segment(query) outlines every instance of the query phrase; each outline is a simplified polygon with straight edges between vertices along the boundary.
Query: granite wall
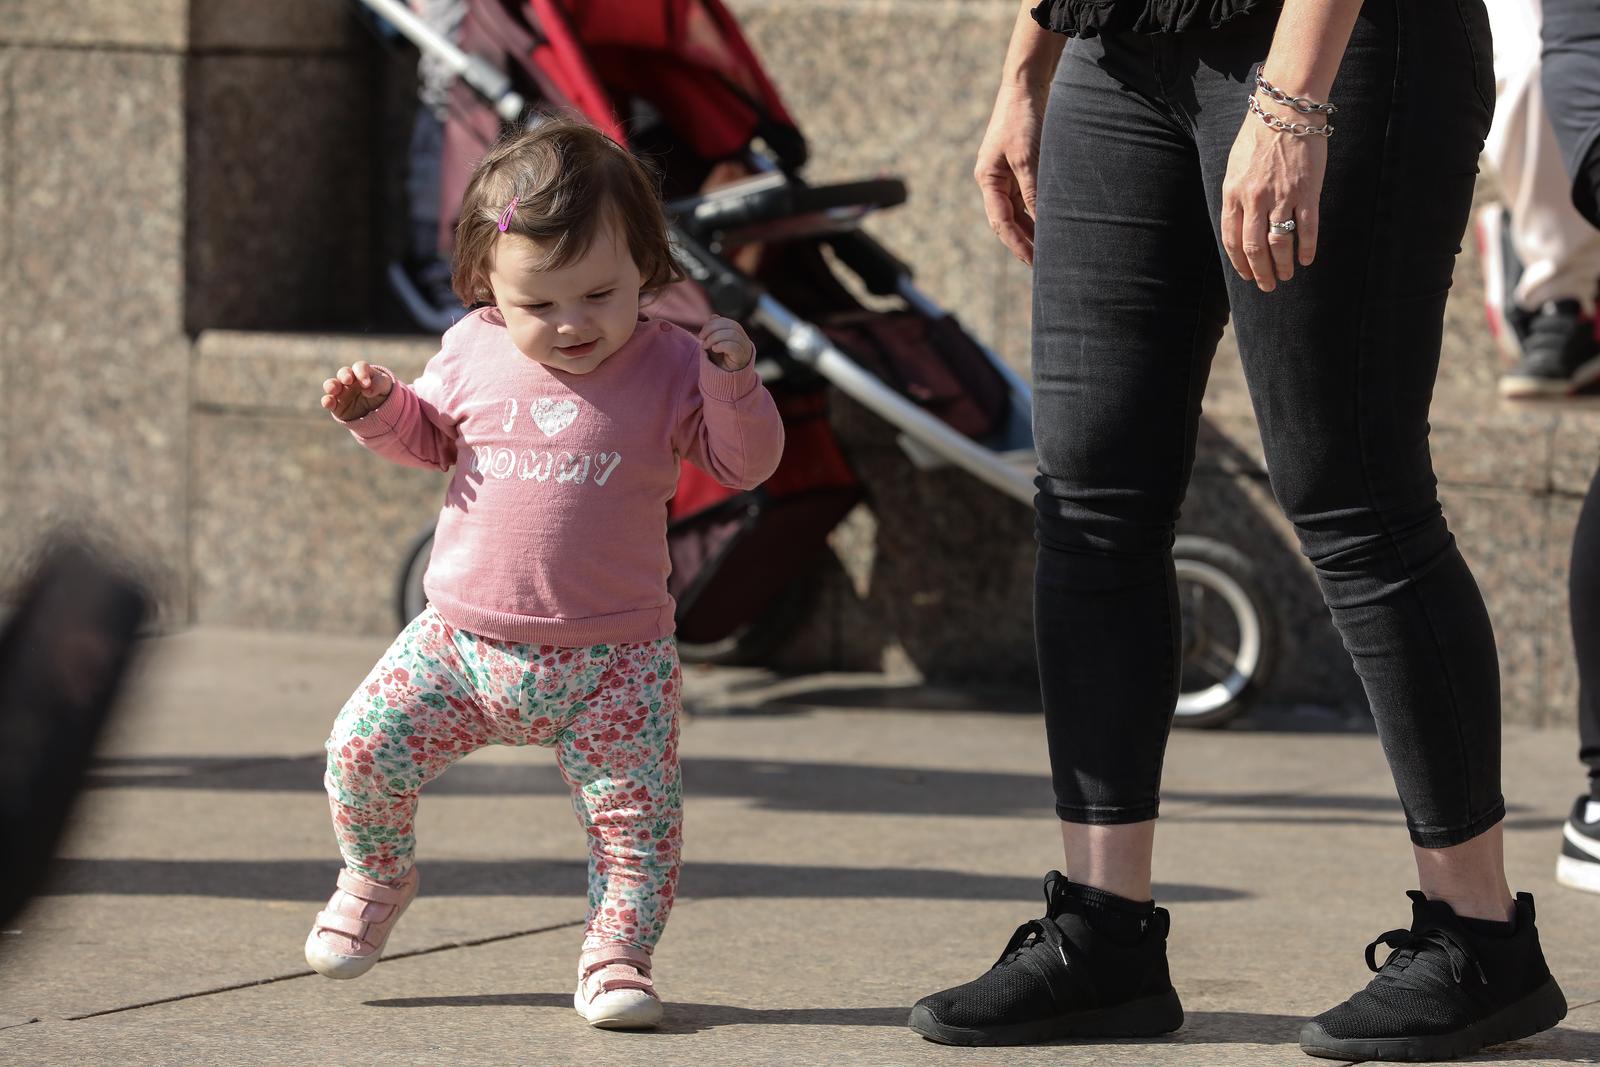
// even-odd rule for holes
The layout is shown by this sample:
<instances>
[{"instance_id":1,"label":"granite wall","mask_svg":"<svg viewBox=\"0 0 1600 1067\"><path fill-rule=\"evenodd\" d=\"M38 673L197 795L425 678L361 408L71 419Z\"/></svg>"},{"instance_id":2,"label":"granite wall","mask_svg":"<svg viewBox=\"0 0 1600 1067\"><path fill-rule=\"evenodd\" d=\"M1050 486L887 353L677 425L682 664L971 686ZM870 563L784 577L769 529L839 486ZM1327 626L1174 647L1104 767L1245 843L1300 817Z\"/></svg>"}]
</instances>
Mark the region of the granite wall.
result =
<instances>
[{"instance_id":1,"label":"granite wall","mask_svg":"<svg viewBox=\"0 0 1600 1067\"><path fill-rule=\"evenodd\" d=\"M20 21L0 20L0 76L3 80L0 198L7 247L0 259L0 376L0 538L9 575L49 525L70 517L112 527L163 590L166 618L182 619L186 585L188 376L191 342L184 330L184 60L152 24L142 24L137 47L93 35L100 22L79 23L59 8L28 4ZM105 33L123 29L120 17L104 6Z\"/></svg>"},{"instance_id":2,"label":"granite wall","mask_svg":"<svg viewBox=\"0 0 1600 1067\"><path fill-rule=\"evenodd\" d=\"M371 192L379 184L372 145L380 124L375 67L383 58L347 5L320 0L160 0L138 4L85 0L8 4L0 30L0 416L0 578L16 575L48 530L67 522L113 537L158 590L163 621L176 625L192 618L191 522L195 499L194 336L207 328L353 328L372 320L376 280Z\"/></svg>"}]
</instances>

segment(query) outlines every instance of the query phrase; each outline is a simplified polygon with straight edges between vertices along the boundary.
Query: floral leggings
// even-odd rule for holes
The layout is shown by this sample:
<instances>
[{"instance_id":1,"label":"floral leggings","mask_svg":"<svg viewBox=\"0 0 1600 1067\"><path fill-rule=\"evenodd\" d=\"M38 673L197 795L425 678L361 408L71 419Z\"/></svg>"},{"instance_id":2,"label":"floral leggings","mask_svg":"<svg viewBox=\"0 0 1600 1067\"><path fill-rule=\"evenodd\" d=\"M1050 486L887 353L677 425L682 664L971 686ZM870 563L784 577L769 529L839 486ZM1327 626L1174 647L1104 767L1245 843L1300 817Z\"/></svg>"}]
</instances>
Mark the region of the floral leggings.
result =
<instances>
[{"instance_id":1,"label":"floral leggings","mask_svg":"<svg viewBox=\"0 0 1600 1067\"><path fill-rule=\"evenodd\" d=\"M413 823L421 788L462 757L489 743L553 747L590 845L587 943L620 942L649 951L657 943L673 904L680 864L682 805L677 749L681 683L675 644L671 637L641 643L574 648L507 643L454 629L429 607L406 628L342 709L327 743L326 781L339 847L349 869L381 881L395 881L411 869L414 851Z\"/></svg>"}]
</instances>

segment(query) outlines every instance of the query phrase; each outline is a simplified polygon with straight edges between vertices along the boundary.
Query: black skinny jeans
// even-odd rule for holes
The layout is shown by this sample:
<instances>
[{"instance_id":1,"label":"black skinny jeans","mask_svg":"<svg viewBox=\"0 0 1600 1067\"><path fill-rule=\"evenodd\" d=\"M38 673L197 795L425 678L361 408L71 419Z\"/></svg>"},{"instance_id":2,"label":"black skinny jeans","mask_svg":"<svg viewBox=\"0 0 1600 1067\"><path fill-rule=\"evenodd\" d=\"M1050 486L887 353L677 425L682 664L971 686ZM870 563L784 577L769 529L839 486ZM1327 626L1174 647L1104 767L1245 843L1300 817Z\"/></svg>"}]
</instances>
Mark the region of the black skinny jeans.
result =
<instances>
[{"instance_id":1,"label":"black skinny jeans","mask_svg":"<svg viewBox=\"0 0 1600 1067\"><path fill-rule=\"evenodd\" d=\"M1156 817L1163 756L1179 679L1179 619L1170 546L1192 464L1201 400L1215 348L1231 309L1276 497L1295 528L1372 706L1414 842L1428 848L1463 843L1502 819L1498 666L1494 638L1478 588L1457 550L1438 503L1428 444L1428 411L1440 354L1444 308L1494 101L1490 41L1483 0L1367 0L1330 95L1340 109L1330 146L1316 262L1267 295L1227 266L1217 233L1227 156L1240 130L1252 65L1267 55L1277 15L1267 10L1210 31L1176 35L1118 34L1069 42L1055 77L1043 129L1037 206L1033 368L1038 455L1036 633L1058 816L1074 823L1128 823Z\"/></svg>"},{"instance_id":2,"label":"black skinny jeans","mask_svg":"<svg viewBox=\"0 0 1600 1067\"><path fill-rule=\"evenodd\" d=\"M1591 223L1600 226L1600 0L1544 0L1542 5L1543 59L1541 71L1545 103L1573 180L1572 201ZM1582 506L1573 542L1569 588L1570 619L1579 679L1579 705L1580 759L1588 766L1591 798L1600 801L1600 474L1597 470Z\"/></svg>"},{"instance_id":3,"label":"black skinny jeans","mask_svg":"<svg viewBox=\"0 0 1600 1067\"><path fill-rule=\"evenodd\" d=\"M1600 802L1600 470L1597 470L1582 504L1573 542L1569 575L1569 611L1579 682L1578 719L1580 742L1579 758L1588 768L1590 798Z\"/></svg>"}]
</instances>

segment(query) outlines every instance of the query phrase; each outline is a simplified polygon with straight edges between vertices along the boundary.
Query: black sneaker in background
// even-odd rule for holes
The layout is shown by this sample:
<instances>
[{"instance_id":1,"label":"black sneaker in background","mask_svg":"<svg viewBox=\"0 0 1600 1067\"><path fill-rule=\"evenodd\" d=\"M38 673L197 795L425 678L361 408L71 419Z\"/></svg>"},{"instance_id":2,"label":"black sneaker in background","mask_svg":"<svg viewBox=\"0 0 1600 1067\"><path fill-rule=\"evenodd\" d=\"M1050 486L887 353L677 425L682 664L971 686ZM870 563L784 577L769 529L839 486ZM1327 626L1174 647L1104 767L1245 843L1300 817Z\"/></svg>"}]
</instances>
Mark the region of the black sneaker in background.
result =
<instances>
[{"instance_id":1,"label":"black sneaker in background","mask_svg":"<svg viewBox=\"0 0 1600 1067\"><path fill-rule=\"evenodd\" d=\"M1600 894L1600 803L1585 795L1576 800L1573 811L1563 828L1563 843L1557 866L1556 879L1561 885Z\"/></svg>"},{"instance_id":2,"label":"black sneaker in background","mask_svg":"<svg viewBox=\"0 0 1600 1067\"><path fill-rule=\"evenodd\" d=\"M1521 345L1522 355L1517 365L1500 379L1499 390L1503 397L1527 399L1569 395L1600 379L1600 348L1596 344L1594 318L1583 314L1577 300L1563 300L1545 304L1528 319Z\"/></svg>"},{"instance_id":3,"label":"black sneaker in background","mask_svg":"<svg viewBox=\"0 0 1600 1067\"><path fill-rule=\"evenodd\" d=\"M908 1025L930 1041L963 1046L1023 1045L1063 1038L1114 1038L1153 1036L1177 1030L1183 1023L1182 1007L1170 981L1166 958L1166 937L1171 923L1166 909L1152 908L1142 917L1129 913L1139 906L1070 882L1054 870L1045 879L1046 916L1021 925L991 969L973 981L923 998L914 1006Z\"/></svg>"},{"instance_id":4,"label":"black sneaker in background","mask_svg":"<svg viewBox=\"0 0 1600 1067\"><path fill-rule=\"evenodd\" d=\"M1567 1014L1565 997L1545 964L1534 923L1534 904L1530 894L1518 893L1509 935L1497 936L1471 931L1448 905L1412 890L1413 924L1409 930L1388 931L1367 947L1367 963L1377 974L1367 987L1342 1004L1306 1023L1299 1036L1302 1050L1314 1056L1345 1060L1449 1060L1494 1044L1524 1038L1554 1026ZM1381 943L1393 949L1380 969L1374 951Z\"/></svg>"}]
</instances>

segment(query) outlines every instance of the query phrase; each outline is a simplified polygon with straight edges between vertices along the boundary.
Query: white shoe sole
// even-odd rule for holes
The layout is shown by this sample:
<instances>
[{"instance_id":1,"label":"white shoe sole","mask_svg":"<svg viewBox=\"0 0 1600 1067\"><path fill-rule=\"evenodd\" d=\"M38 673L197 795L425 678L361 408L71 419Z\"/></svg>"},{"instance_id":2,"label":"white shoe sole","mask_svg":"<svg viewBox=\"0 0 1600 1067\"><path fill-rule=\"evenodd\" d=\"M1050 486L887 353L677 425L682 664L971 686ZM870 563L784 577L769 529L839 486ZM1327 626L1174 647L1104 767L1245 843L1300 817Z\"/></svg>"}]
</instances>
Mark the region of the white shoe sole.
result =
<instances>
[{"instance_id":1,"label":"white shoe sole","mask_svg":"<svg viewBox=\"0 0 1600 1067\"><path fill-rule=\"evenodd\" d=\"M1558 858L1556 877L1558 883L1567 887L1600 894L1600 863L1584 861L1563 855Z\"/></svg>"},{"instance_id":2,"label":"white shoe sole","mask_svg":"<svg viewBox=\"0 0 1600 1067\"><path fill-rule=\"evenodd\" d=\"M308 936L305 948L305 960L316 972L332 979L351 979L361 976L375 966L382 956L387 940L370 955L362 956L351 956L332 951L318 936L315 928ZM389 929L390 934L412 901L408 900L398 908Z\"/></svg>"},{"instance_id":3,"label":"white shoe sole","mask_svg":"<svg viewBox=\"0 0 1600 1067\"><path fill-rule=\"evenodd\" d=\"M602 993L590 1002L583 1001L581 985L574 995L574 1009L591 1025L598 1028L628 1030L653 1028L658 1025L663 1015L663 1006L660 1000L641 990L625 989Z\"/></svg>"},{"instance_id":4,"label":"white shoe sole","mask_svg":"<svg viewBox=\"0 0 1600 1067\"><path fill-rule=\"evenodd\" d=\"M1545 378L1507 374L1499 380L1498 387L1499 395L1506 399L1562 398L1571 395L1575 388L1573 381L1569 379Z\"/></svg>"}]
</instances>

